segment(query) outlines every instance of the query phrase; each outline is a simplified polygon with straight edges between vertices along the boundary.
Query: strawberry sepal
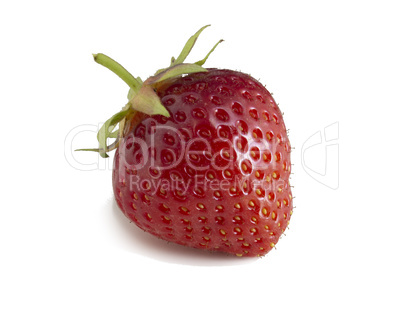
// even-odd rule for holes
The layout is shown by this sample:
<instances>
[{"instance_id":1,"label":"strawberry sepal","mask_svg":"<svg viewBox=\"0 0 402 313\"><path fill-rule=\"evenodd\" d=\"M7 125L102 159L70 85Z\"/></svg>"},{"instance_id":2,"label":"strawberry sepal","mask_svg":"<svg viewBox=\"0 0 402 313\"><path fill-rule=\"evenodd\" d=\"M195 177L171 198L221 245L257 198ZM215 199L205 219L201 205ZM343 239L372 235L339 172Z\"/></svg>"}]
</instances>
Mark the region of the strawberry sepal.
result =
<instances>
[{"instance_id":1,"label":"strawberry sepal","mask_svg":"<svg viewBox=\"0 0 402 313\"><path fill-rule=\"evenodd\" d=\"M150 77L144 82L138 77L136 78L121 65L116 61L102 53L93 54L95 62L109 69L123 80L130 88L127 96L129 101L121 111L115 114L105 122L99 131L97 137L99 144L99 148L95 149L79 149L75 151L92 151L97 152L106 159L109 155L106 153L118 147L120 141L123 136L124 127L127 118L131 118L136 115L136 111L149 115L162 115L168 117L170 116L169 112L163 105L157 93L158 84L166 80L188 74L200 72L208 72L202 66L217 46L222 40L218 41L205 57L200 61L193 63L184 63L184 62L194 46L196 41L203 30L210 25L206 25L199 30L192 36L188 40L177 58L172 57L170 66L156 71L155 75ZM116 138L115 142L108 146L107 141L111 138ZM118 126L118 130L114 129Z\"/></svg>"}]
</instances>

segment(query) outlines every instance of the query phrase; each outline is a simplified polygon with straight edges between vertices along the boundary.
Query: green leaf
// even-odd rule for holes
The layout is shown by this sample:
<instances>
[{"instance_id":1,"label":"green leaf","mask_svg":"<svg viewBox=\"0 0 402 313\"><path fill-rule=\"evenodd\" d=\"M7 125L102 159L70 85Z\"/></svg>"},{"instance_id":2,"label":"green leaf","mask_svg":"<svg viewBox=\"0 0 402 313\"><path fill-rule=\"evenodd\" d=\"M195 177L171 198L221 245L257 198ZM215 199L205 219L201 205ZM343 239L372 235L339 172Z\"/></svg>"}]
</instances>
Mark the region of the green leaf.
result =
<instances>
[{"instance_id":1,"label":"green leaf","mask_svg":"<svg viewBox=\"0 0 402 313\"><path fill-rule=\"evenodd\" d=\"M76 149L73 151L85 151L98 152L99 154L100 150L99 148L90 148L88 149Z\"/></svg>"},{"instance_id":2,"label":"green leaf","mask_svg":"<svg viewBox=\"0 0 402 313\"><path fill-rule=\"evenodd\" d=\"M177 58L177 59L173 61L173 58L172 61L171 66L173 66L184 62L187 57L191 51L197 39L201 33L204 29L210 26L211 25L207 25L203 27L192 36L189 39L186 43L180 54Z\"/></svg>"},{"instance_id":3,"label":"green leaf","mask_svg":"<svg viewBox=\"0 0 402 313\"><path fill-rule=\"evenodd\" d=\"M187 74L199 72L207 72L207 69L204 68L199 65L195 64L183 63L170 67L156 75L149 78L143 83L145 84L152 85L167 79L183 75L183 74Z\"/></svg>"},{"instance_id":4,"label":"green leaf","mask_svg":"<svg viewBox=\"0 0 402 313\"><path fill-rule=\"evenodd\" d=\"M130 100L137 94L139 90L135 90L132 88L130 88L127 96L128 100ZM143 83L143 82L141 78L139 77L136 78L139 83L140 81L141 87Z\"/></svg>"},{"instance_id":5,"label":"green leaf","mask_svg":"<svg viewBox=\"0 0 402 313\"><path fill-rule=\"evenodd\" d=\"M130 100L131 108L135 110L149 115L153 115L158 114L168 117L170 116L169 112L166 109L162 104L160 99L156 93L150 85L144 84L140 90L137 95L136 95Z\"/></svg>"},{"instance_id":6,"label":"green leaf","mask_svg":"<svg viewBox=\"0 0 402 313\"><path fill-rule=\"evenodd\" d=\"M117 130L111 133L110 134L108 138L117 138L119 133L119 130Z\"/></svg>"},{"instance_id":7,"label":"green leaf","mask_svg":"<svg viewBox=\"0 0 402 313\"><path fill-rule=\"evenodd\" d=\"M100 153L102 157L109 157L106 153L107 149L107 139L110 138L114 138L114 133L112 133L116 125L129 113L131 109L127 108L119 112L114 115L103 124L97 135L97 137L99 144L99 153Z\"/></svg>"},{"instance_id":8,"label":"green leaf","mask_svg":"<svg viewBox=\"0 0 402 313\"><path fill-rule=\"evenodd\" d=\"M133 76L121 65L117 62L111 58L101 53L97 54L93 54L93 55L95 62L104 66L113 72L121 78L129 87L135 89L133 90L138 90L141 86L141 82Z\"/></svg>"},{"instance_id":9,"label":"green leaf","mask_svg":"<svg viewBox=\"0 0 402 313\"><path fill-rule=\"evenodd\" d=\"M127 96L128 100L131 100L134 96L136 93L132 88L130 88Z\"/></svg>"},{"instance_id":10,"label":"green leaf","mask_svg":"<svg viewBox=\"0 0 402 313\"><path fill-rule=\"evenodd\" d=\"M209 52L204 59L203 59L199 61L194 63L194 64L198 64L196 65L202 66L207 60L210 55L220 43L224 41L224 40L221 39L221 40L217 42L214 46Z\"/></svg>"},{"instance_id":11,"label":"green leaf","mask_svg":"<svg viewBox=\"0 0 402 313\"><path fill-rule=\"evenodd\" d=\"M102 158L107 158L109 157L105 150L98 148L94 148L92 149L77 149L74 151L87 151L96 152L100 154Z\"/></svg>"}]
</instances>

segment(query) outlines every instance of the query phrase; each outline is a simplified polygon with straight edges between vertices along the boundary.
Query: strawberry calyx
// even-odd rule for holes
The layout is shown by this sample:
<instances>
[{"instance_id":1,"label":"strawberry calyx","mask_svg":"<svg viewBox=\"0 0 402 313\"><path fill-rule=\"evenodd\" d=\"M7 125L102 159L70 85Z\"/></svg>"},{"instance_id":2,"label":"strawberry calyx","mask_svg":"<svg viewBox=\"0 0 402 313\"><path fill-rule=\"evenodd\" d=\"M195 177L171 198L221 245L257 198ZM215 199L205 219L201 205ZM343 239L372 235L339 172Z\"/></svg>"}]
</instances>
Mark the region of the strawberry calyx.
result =
<instances>
[{"instance_id":1,"label":"strawberry calyx","mask_svg":"<svg viewBox=\"0 0 402 313\"><path fill-rule=\"evenodd\" d=\"M203 59L194 63L184 63L199 36L204 29L211 25L206 25L199 30L192 36L188 40L177 58L172 57L170 66L159 70L143 82L139 77L136 78L121 65L111 58L101 53L93 55L95 62L104 66L113 72L118 76L129 86L128 99L128 103L118 112L106 121L100 129L97 135L97 139L99 143L99 148L89 149L79 149L75 151L92 151L97 152L104 158L108 157L107 153L117 148L124 134L125 127L127 120L131 121L144 114L149 115L161 115L169 117L169 113L163 105L156 92L160 83L166 80L186 74L208 71L202 67L210 55L223 40L219 40ZM114 142L109 145L107 143L109 138L115 138Z\"/></svg>"}]
</instances>

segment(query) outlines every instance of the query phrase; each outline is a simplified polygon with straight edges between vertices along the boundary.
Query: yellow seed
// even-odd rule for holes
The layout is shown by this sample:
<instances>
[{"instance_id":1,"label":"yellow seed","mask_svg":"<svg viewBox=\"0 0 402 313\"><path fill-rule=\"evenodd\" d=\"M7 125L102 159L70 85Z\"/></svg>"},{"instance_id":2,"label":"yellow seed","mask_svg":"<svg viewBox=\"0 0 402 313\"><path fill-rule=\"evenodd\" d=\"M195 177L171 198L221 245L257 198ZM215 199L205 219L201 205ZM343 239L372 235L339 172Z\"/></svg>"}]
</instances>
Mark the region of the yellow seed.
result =
<instances>
[{"instance_id":1,"label":"yellow seed","mask_svg":"<svg viewBox=\"0 0 402 313\"><path fill-rule=\"evenodd\" d=\"M272 243L270 245L272 248L276 246L274 245L276 244Z\"/></svg>"},{"instance_id":2,"label":"yellow seed","mask_svg":"<svg viewBox=\"0 0 402 313\"><path fill-rule=\"evenodd\" d=\"M235 206L236 209L240 209L241 207L242 206L238 203L236 203Z\"/></svg>"},{"instance_id":3,"label":"yellow seed","mask_svg":"<svg viewBox=\"0 0 402 313\"><path fill-rule=\"evenodd\" d=\"M209 173L208 176L209 179L214 179L215 178L213 174L211 173Z\"/></svg>"},{"instance_id":4,"label":"yellow seed","mask_svg":"<svg viewBox=\"0 0 402 313\"><path fill-rule=\"evenodd\" d=\"M134 203L133 202L132 206L134 210L138 210L137 209Z\"/></svg>"},{"instance_id":5,"label":"yellow seed","mask_svg":"<svg viewBox=\"0 0 402 313\"><path fill-rule=\"evenodd\" d=\"M256 228L252 228L251 227L250 232L255 233L257 232L257 229Z\"/></svg>"},{"instance_id":6,"label":"yellow seed","mask_svg":"<svg viewBox=\"0 0 402 313\"><path fill-rule=\"evenodd\" d=\"M257 189L256 192L257 195L260 196L262 195L261 189Z\"/></svg>"},{"instance_id":7,"label":"yellow seed","mask_svg":"<svg viewBox=\"0 0 402 313\"><path fill-rule=\"evenodd\" d=\"M270 182L271 178L269 174L268 174L266 178L266 181L269 182Z\"/></svg>"},{"instance_id":8,"label":"yellow seed","mask_svg":"<svg viewBox=\"0 0 402 313\"><path fill-rule=\"evenodd\" d=\"M274 212L272 212L272 216L271 214L273 220L277 219L276 218L276 213Z\"/></svg>"},{"instance_id":9,"label":"yellow seed","mask_svg":"<svg viewBox=\"0 0 402 313\"><path fill-rule=\"evenodd\" d=\"M243 171L247 171L248 168L246 164L244 163L243 162L242 167Z\"/></svg>"},{"instance_id":10,"label":"yellow seed","mask_svg":"<svg viewBox=\"0 0 402 313\"><path fill-rule=\"evenodd\" d=\"M134 191L133 196L133 198L136 200L138 200L138 196Z\"/></svg>"},{"instance_id":11,"label":"yellow seed","mask_svg":"<svg viewBox=\"0 0 402 313\"><path fill-rule=\"evenodd\" d=\"M226 170L224 173L227 177L231 177L232 175L230 171Z\"/></svg>"},{"instance_id":12,"label":"yellow seed","mask_svg":"<svg viewBox=\"0 0 402 313\"><path fill-rule=\"evenodd\" d=\"M263 227L267 230L269 230L269 226L267 225L266 225Z\"/></svg>"},{"instance_id":13,"label":"yellow seed","mask_svg":"<svg viewBox=\"0 0 402 313\"><path fill-rule=\"evenodd\" d=\"M276 172L273 172L272 175L273 178L276 179L278 175L277 174Z\"/></svg>"},{"instance_id":14,"label":"yellow seed","mask_svg":"<svg viewBox=\"0 0 402 313\"><path fill-rule=\"evenodd\" d=\"M278 199L276 203L278 208L279 208L281 204L279 200Z\"/></svg>"},{"instance_id":15,"label":"yellow seed","mask_svg":"<svg viewBox=\"0 0 402 313\"><path fill-rule=\"evenodd\" d=\"M255 174L255 175L258 179L261 175L259 171L256 171Z\"/></svg>"},{"instance_id":16,"label":"yellow seed","mask_svg":"<svg viewBox=\"0 0 402 313\"><path fill-rule=\"evenodd\" d=\"M250 200L249 203L250 208L251 207L255 207L255 205L254 201Z\"/></svg>"},{"instance_id":17,"label":"yellow seed","mask_svg":"<svg viewBox=\"0 0 402 313\"><path fill-rule=\"evenodd\" d=\"M236 254L237 257L242 257L244 255L240 254Z\"/></svg>"},{"instance_id":18,"label":"yellow seed","mask_svg":"<svg viewBox=\"0 0 402 313\"><path fill-rule=\"evenodd\" d=\"M251 220L255 223L258 221L256 217L252 217Z\"/></svg>"},{"instance_id":19,"label":"yellow seed","mask_svg":"<svg viewBox=\"0 0 402 313\"><path fill-rule=\"evenodd\" d=\"M269 214L268 213L267 207L266 209L265 206L262 210L262 214L265 215Z\"/></svg>"},{"instance_id":20,"label":"yellow seed","mask_svg":"<svg viewBox=\"0 0 402 313\"><path fill-rule=\"evenodd\" d=\"M225 230L221 229L220 230L220 234L224 236L227 234Z\"/></svg>"},{"instance_id":21,"label":"yellow seed","mask_svg":"<svg viewBox=\"0 0 402 313\"><path fill-rule=\"evenodd\" d=\"M205 207L203 204L199 203L198 202L197 207L200 209L204 209Z\"/></svg>"}]
</instances>

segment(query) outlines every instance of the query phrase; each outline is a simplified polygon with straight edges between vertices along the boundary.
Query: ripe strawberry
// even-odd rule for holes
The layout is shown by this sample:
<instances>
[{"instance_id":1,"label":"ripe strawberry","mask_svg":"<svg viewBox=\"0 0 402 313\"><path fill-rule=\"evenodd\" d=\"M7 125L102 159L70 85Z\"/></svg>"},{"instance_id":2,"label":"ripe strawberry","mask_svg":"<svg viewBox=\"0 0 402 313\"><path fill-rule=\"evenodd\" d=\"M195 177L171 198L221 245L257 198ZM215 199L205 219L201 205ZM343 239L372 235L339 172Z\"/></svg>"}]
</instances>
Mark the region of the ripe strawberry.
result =
<instances>
[{"instance_id":1,"label":"ripe strawberry","mask_svg":"<svg viewBox=\"0 0 402 313\"><path fill-rule=\"evenodd\" d=\"M173 59L171 67L159 71L140 86L153 87L142 94L142 99L132 100L143 91L131 90L129 105L109 120L98 137L101 144L100 149L94 149L104 156L114 146L107 148L105 143L115 125L120 122L116 143L117 149L114 159L113 187L116 200L123 213L140 228L160 238L183 245L201 249L221 251L240 256L263 256L273 248L288 225L292 209L292 196L289 184L290 164L290 145L281 112L271 95L257 80L243 73L230 70L196 68L189 70L189 64L185 65L179 55L178 62ZM182 53L185 59L203 28L188 41ZM181 66L186 70L172 73L172 69ZM194 65L202 65L206 58ZM116 72L110 64L105 65ZM161 74L168 78L161 80Z\"/></svg>"}]
</instances>

